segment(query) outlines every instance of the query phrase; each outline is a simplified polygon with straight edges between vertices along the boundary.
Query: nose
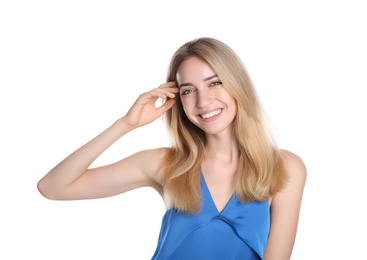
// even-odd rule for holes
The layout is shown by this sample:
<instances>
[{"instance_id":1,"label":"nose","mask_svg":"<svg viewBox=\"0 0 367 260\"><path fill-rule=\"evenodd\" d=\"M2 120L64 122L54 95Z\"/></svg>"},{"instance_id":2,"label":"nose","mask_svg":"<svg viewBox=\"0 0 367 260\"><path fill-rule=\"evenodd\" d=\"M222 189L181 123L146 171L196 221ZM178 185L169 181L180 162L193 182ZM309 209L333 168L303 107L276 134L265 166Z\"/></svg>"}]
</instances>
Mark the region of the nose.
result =
<instances>
[{"instance_id":1,"label":"nose","mask_svg":"<svg viewBox=\"0 0 367 260\"><path fill-rule=\"evenodd\" d=\"M204 90L199 90L197 96L197 101L196 103L197 107L202 108L208 107L211 103L212 101L212 97L211 97L209 92Z\"/></svg>"}]
</instances>

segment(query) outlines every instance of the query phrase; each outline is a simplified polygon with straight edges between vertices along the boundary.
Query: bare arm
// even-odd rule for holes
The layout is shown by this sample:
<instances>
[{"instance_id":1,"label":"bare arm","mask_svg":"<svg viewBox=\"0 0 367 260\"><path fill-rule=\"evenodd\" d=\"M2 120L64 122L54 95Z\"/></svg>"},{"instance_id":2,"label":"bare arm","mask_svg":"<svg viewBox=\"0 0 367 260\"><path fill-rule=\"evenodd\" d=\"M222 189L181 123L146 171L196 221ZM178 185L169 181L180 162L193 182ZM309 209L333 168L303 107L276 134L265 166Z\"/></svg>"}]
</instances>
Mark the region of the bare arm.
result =
<instances>
[{"instance_id":1,"label":"bare arm","mask_svg":"<svg viewBox=\"0 0 367 260\"><path fill-rule=\"evenodd\" d=\"M264 255L264 260L286 260L290 259L295 240L299 216L301 202L307 173L306 174L306 169L301 159L297 156L287 151L282 150L281 155L286 169L289 175L289 180L284 189L273 197L271 207L271 226L266 249Z\"/></svg>"},{"instance_id":2,"label":"bare arm","mask_svg":"<svg viewBox=\"0 0 367 260\"><path fill-rule=\"evenodd\" d=\"M94 160L116 141L131 130L150 123L160 116L174 105L174 96L178 91L173 82L164 84L159 87L141 95L139 97L126 115L122 118L118 120L109 128L70 155L55 167L45 176L38 182L38 188L42 195L50 199L84 199L105 197L115 195L131 189L146 186L151 186L155 188L159 187L159 178L156 170L164 149L143 151L110 165L93 169L88 169ZM155 102L159 96L163 99L171 98L161 107L155 109ZM149 163L153 163L152 167L148 167Z\"/></svg>"}]
</instances>

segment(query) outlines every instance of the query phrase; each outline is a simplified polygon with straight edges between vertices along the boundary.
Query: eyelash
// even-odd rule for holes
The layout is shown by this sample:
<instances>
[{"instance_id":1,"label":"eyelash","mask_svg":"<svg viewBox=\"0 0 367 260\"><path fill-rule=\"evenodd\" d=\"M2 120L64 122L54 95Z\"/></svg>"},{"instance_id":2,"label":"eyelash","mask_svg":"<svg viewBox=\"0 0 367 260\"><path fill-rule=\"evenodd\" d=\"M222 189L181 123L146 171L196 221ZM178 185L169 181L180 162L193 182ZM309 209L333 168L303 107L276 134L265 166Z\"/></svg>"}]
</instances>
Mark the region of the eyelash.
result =
<instances>
[{"instance_id":1,"label":"eyelash","mask_svg":"<svg viewBox=\"0 0 367 260\"><path fill-rule=\"evenodd\" d=\"M191 89L187 89L189 90L185 90L180 94L182 95L186 95L192 92L194 90Z\"/></svg>"},{"instance_id":2,"label":"eyelash","mask_svg":"<svg viewBox=\"0 0 367 260\"><path fill-rule=\"evenodd\" d=\"M209 86L216 85L214 86L219 85L220 85L223 83L220 81L216 81L214 82ZM217 83L219 84L216 84Z\"/></svg>"},{"instance_id":3,"label":"eyelash","mask_svg":"<svg viewBox=\"0 0 367 260\"><path fill-rule=\"evenodd\" d=\"M211 82L210 86L215 86L220 85L223 83L220 81L216 81L212 83ZM180 94L182 95L186 95L194 91L191 89L189 89L184 91Z\"/></svg>"}]
</instances>

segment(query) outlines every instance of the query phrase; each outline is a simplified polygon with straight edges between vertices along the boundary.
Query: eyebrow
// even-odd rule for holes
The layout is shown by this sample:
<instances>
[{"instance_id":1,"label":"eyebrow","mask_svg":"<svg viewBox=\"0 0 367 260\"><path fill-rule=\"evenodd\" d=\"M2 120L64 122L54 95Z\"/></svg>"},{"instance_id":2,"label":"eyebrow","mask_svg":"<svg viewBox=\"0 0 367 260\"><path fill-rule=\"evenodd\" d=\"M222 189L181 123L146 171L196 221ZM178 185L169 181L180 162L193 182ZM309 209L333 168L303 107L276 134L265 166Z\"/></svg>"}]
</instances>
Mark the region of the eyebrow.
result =
<instances>
[{"instance_id":1,"label":"eyebrow","mask_svg":"<svg viewBox=\"0 0 367 260\"><path fill-rule=\"evenodd\" d=\"M216 74L214 75L213 75L203 79L203 82L210 80L219 76ZM184 86L189 86L193 85L192 83L188 82L187 83L183 83L178 87L180 88Z\"/></svg>"}]
</instances>

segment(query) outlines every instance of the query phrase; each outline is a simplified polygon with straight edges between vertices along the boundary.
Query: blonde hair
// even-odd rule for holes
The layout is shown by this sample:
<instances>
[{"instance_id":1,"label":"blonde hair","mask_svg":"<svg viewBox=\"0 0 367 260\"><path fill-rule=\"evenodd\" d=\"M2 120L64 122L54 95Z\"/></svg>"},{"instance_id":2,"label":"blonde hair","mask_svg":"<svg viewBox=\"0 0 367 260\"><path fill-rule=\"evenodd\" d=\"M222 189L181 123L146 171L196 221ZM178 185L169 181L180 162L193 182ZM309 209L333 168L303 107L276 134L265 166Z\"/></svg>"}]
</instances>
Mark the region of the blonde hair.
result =
<instances>
[{"instance_id":1,"label":"blonde hair","mask_svg":"<svg viewBox=\"0 0 367 260\"><path fill-rule=\"evenodd\" d=\"M243 64L236 54L226 44L211 38L200 38L193 41L187 42L176 51L171 60L168 72L167 81L176 81L177 70L182 62L193 56L200 58L208 63L217 74L226 90L235 98L237 105L237 113L234 120L233 134L235 135L240 154L239 165L234 182L236 193L241 202L263 201L269 198L282 189L287 177L282 165L277 146L264 120L264 113L253 84ZM195 214L200 212L202 203L201 192L201 163L203 159L203 152L205 145L205 133L187 118L182 106L179 95L177 95L175 106L166 113L164 118L172 138L172 147L168 149L162 162L161 169L164 191L169 198L172 207L189 214Z\"/></svg>"}]
</instances>

